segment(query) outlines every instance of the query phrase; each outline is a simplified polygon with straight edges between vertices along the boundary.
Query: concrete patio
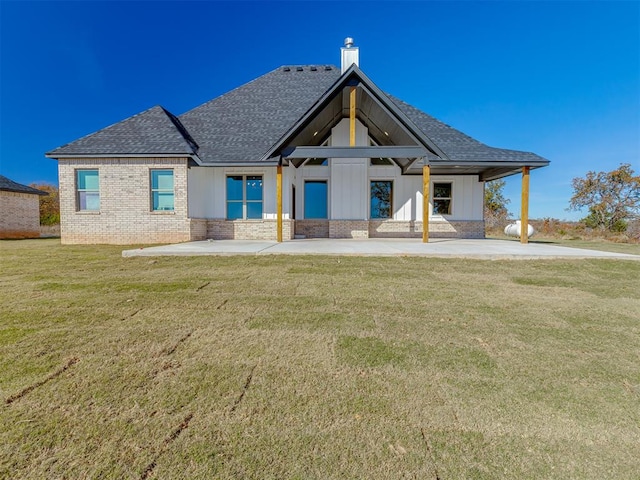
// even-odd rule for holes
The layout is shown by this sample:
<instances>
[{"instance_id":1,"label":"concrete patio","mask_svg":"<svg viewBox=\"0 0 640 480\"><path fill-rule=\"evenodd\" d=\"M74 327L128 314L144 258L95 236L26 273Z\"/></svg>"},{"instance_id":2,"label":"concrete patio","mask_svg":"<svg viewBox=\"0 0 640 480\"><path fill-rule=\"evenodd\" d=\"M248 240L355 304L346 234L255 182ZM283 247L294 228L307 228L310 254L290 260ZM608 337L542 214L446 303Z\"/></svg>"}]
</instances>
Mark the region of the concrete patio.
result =
<instances>
[{"instance_id":1,"label":"concrete patio","mask_svg":"<svg viewBox=\"0 0 640 480\"><path fill-rule=\"evenodd\" d=\"M531 243L524 245L516 241L488 239L431 239L429 243L422 243L420 239L307 239L281 242L242 240L211 240L150 247L122 251L123 257L146 256L245 255L301 255L374 256L410 256L491 259L538 259L561 258L611 258L640 260L640 255L633 255L575 248L542 243Z\"/></svg>"}]
</instances>

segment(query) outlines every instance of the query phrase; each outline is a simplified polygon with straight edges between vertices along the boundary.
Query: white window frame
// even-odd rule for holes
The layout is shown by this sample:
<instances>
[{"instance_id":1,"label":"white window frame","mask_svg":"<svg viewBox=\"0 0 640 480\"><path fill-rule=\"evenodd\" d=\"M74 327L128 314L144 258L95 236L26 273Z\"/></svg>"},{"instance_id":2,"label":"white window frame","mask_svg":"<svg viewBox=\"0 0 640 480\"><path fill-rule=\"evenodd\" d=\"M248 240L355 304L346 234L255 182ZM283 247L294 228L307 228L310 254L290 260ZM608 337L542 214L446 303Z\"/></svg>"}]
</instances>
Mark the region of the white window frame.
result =
<instances>
[{"instance_id":1,"label":"white window frame","mask_svg":"<svg viewBox=\"0 0 640 480\"><path fill-rule=\"evenodd\" d=\"M434 181L431 186L432 198L432 211L433 215L448 216L453 215L453 208L454 204L453 197L454 181ZM449 184L449 197L435 197L435 185L441 185L444 184ZM437 200L449 200L449 208L447 213L435 212L435 205Z\"/></svg>"},{"instance_id":2,"label":"white window frame","mask_svg":"<svg viewBox=\"0 0 640 480\"><path fill-rule=\"evenodd\" d=\"M75 169L75 185L76 195L75 193L76 201L76 212L99 212L101 207L100 180L100 173L99 169L89 168L83 168L79 169ZM98 179L98 189L86 189L88 188L81 189L79 183L79 177L80 172L96 172ZM80 195L82 193L97 193L98 197L98 207L94 209L85 208L81 208L81 203Z\"/></svg>"},{"instance_id":3,"label":"white window frame","mask_svg":"<svg viewBox=\"0 0 640 480\"><path fill-rule=\"evenodd\" d=\"M153 168L149 170L150 203L151 211L154 212L163 212L167 213L175 211L175 173L174 169L162 168ZM169 189L162 189L153 187L153 176L154 172L158 172L160 171L168 171L172 173L173 184L173 188L169 191ZM173 196L173 209L158 209L154 203L154 192L163 193L168 193L170 192Z\"/></svg>"}]
</instances>

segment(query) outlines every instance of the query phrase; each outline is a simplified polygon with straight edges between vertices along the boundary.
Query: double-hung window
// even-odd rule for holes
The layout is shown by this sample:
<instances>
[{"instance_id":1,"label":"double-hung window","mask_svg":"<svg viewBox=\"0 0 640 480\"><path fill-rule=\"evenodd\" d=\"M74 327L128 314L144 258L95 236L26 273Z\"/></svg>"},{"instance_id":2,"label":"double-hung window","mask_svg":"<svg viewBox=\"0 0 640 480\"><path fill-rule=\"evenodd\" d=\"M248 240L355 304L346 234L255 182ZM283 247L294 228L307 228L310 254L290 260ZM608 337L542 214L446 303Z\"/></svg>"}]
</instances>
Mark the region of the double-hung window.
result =
<instances>
[{"instance_id":1,"label":"double-hung window","mask_svg":"<svg viewBox=\"0 0 640 480\"><path fill-rule=\"evenodd\" d=\"M235 175L233 176L227 176L226 182L227 192L227 220L246 219L262 219L263 215L263 177L260 175Z\"/></svg>"},{"instance_id":2,"label":"double-hung window","mask_svg":"<svg viewBox=\"0 0 640 480\"><path fill-rule=\"evenodd\" d=\"M433 214L442 215L451 215L452 187L452 183L433 183Z\"/></svg>"},{"instance_id":3,"label":"double-hung window","mask_svg":"<svg viewBox=\"0 0 640 480\"><path fill-rule=\"evenodd\" d=\"M167 169L160 169L156 170L151 170L151 201L152 211L174 211L174 174L173 170Z\"/></svg>"},{"instance_id":4,"label":"double-hung window","mask_svg":"<svg viewBox=\"0 0 640 480\"><path fill-rule=\"evenodd\" d=\"M392 181L371 181L370 186L370 218L375 219L388 219L392 218Z\"/></svg>"},{"instance_id":5,"label":"double-hung window","mask_svg":"<svg viewBox=\"0 0 640 480\"><path fill-rule=\"evenodd\" d=\"M99 170L76 170L77 209L79 211L100 211Z\"/></svg>"}]
</instances>

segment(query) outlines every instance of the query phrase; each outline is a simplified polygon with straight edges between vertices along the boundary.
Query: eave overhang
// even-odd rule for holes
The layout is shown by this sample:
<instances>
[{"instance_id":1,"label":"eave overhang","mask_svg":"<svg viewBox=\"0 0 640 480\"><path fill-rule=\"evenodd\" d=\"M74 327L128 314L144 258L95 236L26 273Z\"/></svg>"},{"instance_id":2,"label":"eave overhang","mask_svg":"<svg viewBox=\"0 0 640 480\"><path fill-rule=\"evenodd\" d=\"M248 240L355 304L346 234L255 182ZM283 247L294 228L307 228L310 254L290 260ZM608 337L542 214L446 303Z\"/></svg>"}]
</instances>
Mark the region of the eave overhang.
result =
<instances>
[{"instance_id":1,"label":"eave overhang","mask_svg":"<svg viewBox=\"0 0 640 480\"><path fill-rule=\"evenodd\" d=\"M188 158L194 161L198 165L204 165L197 154L184 152L170 153L146 153L142 154L128 153L118 153L86 154L57 154L49 152L45 154L45 157L56 160L92 158Z\"/></svg>"}]
</instances>

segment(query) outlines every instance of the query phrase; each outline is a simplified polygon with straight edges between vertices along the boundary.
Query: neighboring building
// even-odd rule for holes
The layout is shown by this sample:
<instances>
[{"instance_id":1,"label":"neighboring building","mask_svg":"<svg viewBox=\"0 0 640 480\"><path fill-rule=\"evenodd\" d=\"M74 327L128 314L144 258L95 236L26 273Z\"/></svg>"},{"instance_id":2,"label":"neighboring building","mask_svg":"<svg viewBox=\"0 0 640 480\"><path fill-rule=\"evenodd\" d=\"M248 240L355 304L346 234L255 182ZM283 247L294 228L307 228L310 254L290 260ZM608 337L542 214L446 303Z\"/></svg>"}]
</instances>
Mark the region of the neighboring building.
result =
<instances>
[{"instance_id":1,"label":"neighboring building","mask_svg":"<svg viewBox=\"0 0 640 480\"><path fill-rule=\"evenodd\" d=\"M38 238L40 235L40 221L39 196L43 195L47 195L47 193L28 186L17 183L0 174L0 239Z\"/></svg>"},{"instance_id":2,"label":"neighboring building","mask_svg":"<svg viewBox=\"0 0 640 480\"><path fill-rule=\"evenodd\" d=\"M162 243L209 239L291 239L301 237L358 238L377 237L419 237L438 236L472 238L484 237L483 182L523 172L523 185L528 185L529 170L548 165L549 161L534 154L488 147L402 101L381 91L358 67L358 51L350 40L342 50L342 69L331 66L287 66L279 68L177 117L159 105L46 154L58 160L61 210L61 237L63 243Z\"/></svg>"}]
</instances>

